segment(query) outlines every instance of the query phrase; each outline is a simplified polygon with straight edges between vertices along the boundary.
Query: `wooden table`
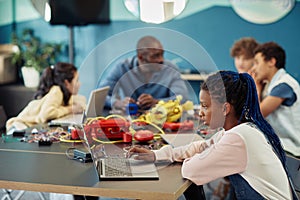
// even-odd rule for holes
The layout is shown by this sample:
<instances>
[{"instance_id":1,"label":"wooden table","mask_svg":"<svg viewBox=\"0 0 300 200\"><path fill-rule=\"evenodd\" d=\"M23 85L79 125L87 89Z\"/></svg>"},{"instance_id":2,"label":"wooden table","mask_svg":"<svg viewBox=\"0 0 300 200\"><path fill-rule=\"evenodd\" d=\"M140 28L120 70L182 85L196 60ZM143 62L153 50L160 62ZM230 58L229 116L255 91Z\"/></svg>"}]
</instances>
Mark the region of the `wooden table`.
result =
<instances>
[{"instance_id":1,"label":"wooden table","mask_svg":"<svg viewBox=\"0 0 300 200\"><path fill-rule=\"evenodd\" d=\"M182 178L181 173L181 164L177 163L169 165L158 165L159 180L131 181L99 181L98 176L92 163L82 163L74 160L68 159L65 153L66 149L73 145L69 143L57 143L50 146L39 146L35 143L32 144L19 142L17 143L8 143L0 142L0 156L1 160L0 165L0 188L19 190L25 190L41 192L47 192L71 194L82 195L111 197L120 198L143 199L161 199L165 200L170 199L177 199L191 184L191 182ZM76 144L75 147L83 148L82 144Z\"/></svg>"}]
</instances>

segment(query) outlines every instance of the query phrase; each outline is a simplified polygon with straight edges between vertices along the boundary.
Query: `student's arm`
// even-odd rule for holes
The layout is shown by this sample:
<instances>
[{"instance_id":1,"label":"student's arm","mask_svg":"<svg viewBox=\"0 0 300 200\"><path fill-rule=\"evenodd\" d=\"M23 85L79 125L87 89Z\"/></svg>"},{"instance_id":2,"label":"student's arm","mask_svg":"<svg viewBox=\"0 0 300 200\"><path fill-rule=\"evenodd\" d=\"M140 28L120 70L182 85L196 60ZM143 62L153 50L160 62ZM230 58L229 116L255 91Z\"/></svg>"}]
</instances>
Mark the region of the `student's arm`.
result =
<instances>
[{"instance_id":1,"label":"student's arm","mask_svg":"<svg viewBox=\"0 0 300 200\"><path fill-rule=\"evenodd\" d=\"M221 139L224 134L225 133L223 129L216 133L209 139L207 140L202 140L193 142L187 145L174 148L169 145L163 147L159 150L155 151L154 150L155 154L156 161L166 161L175 162L173 161L181 162L186 159L191 157L198 153L202 153L204 151L212 145Z\"/></svg>"},{"instance_id":2,"label":"student's arm","mask_svg":"<svg viewBox=\"0 0 300 200\"><path fill-rule=\"evenodd\" d=\"M86 109L86 100L85 96L77 94L78 95L72 95L69 101L69 104L72 105L77 105L81 107L82 109Z\"/></svg>"},{"instance_id":3,"label":"student's arm","mask_svg":"<svg viewBox=\"0 0 300 200\"><path fill-rule=\"evenodd\" d=\"M217 143L211 146L203 152L185 160L182 167L182 173L183 177L188 179L198 185L202 185L207 183L218 178L224 177L232 174L239 173L243 172L247 165L247 153L245 144L243 140L239 135L235 134L225 134L221 140Z\"/></svg>"},{"instance_id":4,"label":"student's arm","mask_svg":"<svg viewBox=\"0 0 300 200\"><path fill-rule=\"evenodd\" d=\"M158 161L182 162L184 159L189 158L196 154L196 153L200 153L204 151L208 146L206 142L203 140L199 141L195 141L188 145L175 148L169 145L167 145L161 148L160 150L154 151L155 155L155 160Z\"/></svg>"},{"instance_id":5,"label":"student's arm","mask_svg":"<svg viewBox=\"0 0 300 200\"><path fill-rule=\"evenodd\" d=\"M160 149L151 151L151 150L141 147L135 146L130 149L127 154L127 157L132 157L130 156L135 155L134 158L138 160L154 161L158 162L163 161L173 162L177 161L178 162L182 162L185 158L189 158L197 153L201 153L203 151L208 147L207 143L203 140L201 141L197 141L185 146L174 148L170 145L166 145Z\"/></svg>"},{"instance_id":6,"label":"student's arm","mask_svg":"<svg viewBox=\"0 0 300 200\"><path fill-rule=\"evenodd\" d=\"M251 68L248 72L252 77L254 81L256 86L257 94L259 102L261 102L263 98L263 93L262 95L263 91L267 88L265 88L267 84L266 80L258 80L254 68Z\"/></svg>"},{"instance_id":7,"label":"student's arm","mask_svg":"<svg viewBox=\"0 0 300 200\"><path fill-rule=\"evenodd\" d=\"M269 95L262 100L260 104L261 111L264 117L266 117L277 109L280 105L289 106L293 105L293 104L297 99L296 95L293 90L289 85L285 83L280 83L282 84L279 84L271 90L270 95Z\"/></svg>"},{"instance_id":8,"label":"student's arm","mask_svg":"<svg viewBox=\"0 0 300 200\"><path fill-rule=\"evenodd\" d=\"M261 112L264 117L266 117L271 113L275 111L282 103L285 99L283 98L272 96L268 96L266 97L261 101L260 106Z\"/></svg>"},{"instance_id":9,"label":"student's arm","mask_svg":"<svg viewBox=\"0 0 300 200\"><path fill-rule=\"evenodd\" d=\"M70 113L72 113L72 105L64 106L63 105L63 95L59 87L52 87L48 94L43 97L44 99L43 103L41 106L41 108L38 117L40 122L43 123L44 123L50 120L51 119L53 119L61 117Z\"/></svg>"}]
</instances>

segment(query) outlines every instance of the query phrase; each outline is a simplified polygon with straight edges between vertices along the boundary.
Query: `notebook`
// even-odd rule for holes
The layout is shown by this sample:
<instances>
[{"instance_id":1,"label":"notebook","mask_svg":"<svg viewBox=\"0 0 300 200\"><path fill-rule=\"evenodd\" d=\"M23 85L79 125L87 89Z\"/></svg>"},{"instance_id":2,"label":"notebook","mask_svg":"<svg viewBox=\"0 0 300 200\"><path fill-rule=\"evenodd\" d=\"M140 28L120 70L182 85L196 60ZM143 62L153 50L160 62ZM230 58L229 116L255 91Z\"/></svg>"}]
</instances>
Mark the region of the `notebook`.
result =
<instances>
[{"instance_id":1,"label":"notebook","mask_svg":"<svg viewBox=\"0 0 300 200\"><path fill-rule=\"evenodd\" d=\"M104 149L105 145L103 144L91 144L92 138L83 130L84 137L83 135L85 145L88 150L91 154L94 166L98 174L99 180L159 180L159 175L156 167L153 162L149 162L138 160L133 159L135 158L125 158L125 155L121 155L115 156L107 155ZM107 145L113 145L112 143Z\"/></svg>"},{"instance_id":2,"label":"notebook","mask_svg":"<svg viewBox=\"0 0 300 200\"><path fill-rule=\"evenodd\" d=\"M85 116L82 115L84 114L72 114L56 119L50 121L49 125L65 125L80 124L83 122L84 118L91 118L101 116L105 104L105 100L108 93L110 87L106 85L106 87L99 88L91 91L88 102L86 107Z\"/></svg>"}]
</instances>

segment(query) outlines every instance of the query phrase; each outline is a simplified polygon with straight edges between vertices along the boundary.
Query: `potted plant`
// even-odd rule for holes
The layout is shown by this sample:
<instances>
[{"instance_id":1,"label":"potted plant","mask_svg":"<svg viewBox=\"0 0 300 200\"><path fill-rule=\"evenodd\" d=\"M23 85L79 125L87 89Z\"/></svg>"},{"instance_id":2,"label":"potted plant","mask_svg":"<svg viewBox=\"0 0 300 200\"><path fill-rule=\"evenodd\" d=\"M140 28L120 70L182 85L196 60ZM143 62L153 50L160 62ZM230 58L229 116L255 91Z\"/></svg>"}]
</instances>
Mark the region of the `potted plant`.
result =
<instances>
[{"instance_id":1,"label":"potted plant","mask_svg":"<svg viewBox=\"0 0 300 200\"><path fill-rule=\"evenodd\" d=\"M22 74L24 81L25 86L30 87L38 87L39 77L44 68L54 64L57 62L57 58L62 51L62 44L51 43L47 42L48 43L42 43L41 39L34 35L34 31L31 29L24 29L20 38L14 34L12 37L12 43L16 45L18 49L14 54L12 58L12 62L21 68ZM27 73L29 73L29 79L27 79Z\"/></svg>"}]
</instances>

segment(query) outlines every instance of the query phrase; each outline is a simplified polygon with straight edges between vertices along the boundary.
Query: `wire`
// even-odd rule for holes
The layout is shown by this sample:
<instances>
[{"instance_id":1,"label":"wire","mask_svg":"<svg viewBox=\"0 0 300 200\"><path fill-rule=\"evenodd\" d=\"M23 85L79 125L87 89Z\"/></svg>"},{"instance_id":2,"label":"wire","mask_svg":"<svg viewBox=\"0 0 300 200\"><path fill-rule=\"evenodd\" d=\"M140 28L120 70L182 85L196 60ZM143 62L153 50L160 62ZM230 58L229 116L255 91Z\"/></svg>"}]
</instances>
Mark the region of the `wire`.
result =
<instances>
[{"instance_id":1,"label":"wire","mask_svg":"<svg viewBox=\"0 0 300 200\"><path fill-rule=\"evenodd\" d=\"M121 143L124 141L122 140L118 140L110 141L106 141L100 140L94 137L92 137L93 140L100 143L105 144L110 144Z\"/></svg>"},{"instance_id":2,"label":"wire","mask_svg":"<svg viewBox=\"0 0 300 200\"><path fill-rule=\"evenodd\" d=\"M127 121L126 118L123 117L123 116L115 114L111 114L113 115L109 115L106 117L101 116L93 118L88 118L87 126L89 124L90 124L95 121L101 119L105 119L106 120L112 118L119 118L125 120L123 121Z\"/></svg>"},{"instance_id":3,"label":"wire","mask_svg":"<svg viewBox=\"0 0 300 200\"><path fill-rule=\"evenodd\" d=\"M103 117L96 117L94 118L88 118L87 121L86 125L87 123L87 125L90 124L95 121L101 119L106 119Z\"/></svg>"},{"instance_id":4,"label":"wire","mask_svg":"<svg viewBox=\"0 0 300 200\"><path fill-rule=\"evenodd\" d=\"M153 123L147 120L141 119L135 119L137 120L132 120L132 123L137 122L144 122L152 126L158 130L159 130L159 132L163 133L161 134L165 134L165 133L160 127Z\"/></svg>"},{"instance_id":5,"label":"wire","mask_svg":"<svg viewBox=\"0 0 300 200\"><path fill-rule=\"evenodd\" d=\"M69 135L62 136L58 139L62 142L77 143L81 143L85 141L83 140L75 140L67 139L65 138L71 136L68 134Z\"/></svg>"},{"instance_id":6,"label":"wire","mask_svg":"<svg viewBox=\"0 0 300 200\"><path fill-rule=\"evenodd\" d=\"M125 121L126 121L128 120L124 117L120 115L115 114L111 114L113 115L110 115L106 117L105 118L105 119L116 118L120 118L124 120Z\"/></svg>"},{"instance_id":7,"label":"wire","mask_svg":"<svg viewBox=\"0 0 300 200\"><path fill-rule=\"evenodd\" d=\"M74 160L74 150L77 148L71 147L67 149L66 149L65 153L68 158ZM72 154L71 152L72 150Z\"/></svg>"}]
</instances>

